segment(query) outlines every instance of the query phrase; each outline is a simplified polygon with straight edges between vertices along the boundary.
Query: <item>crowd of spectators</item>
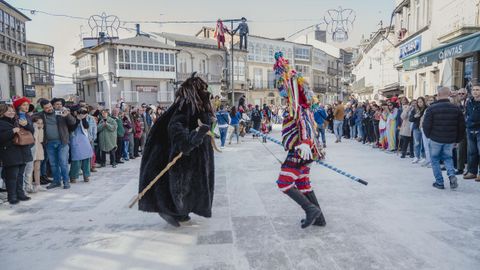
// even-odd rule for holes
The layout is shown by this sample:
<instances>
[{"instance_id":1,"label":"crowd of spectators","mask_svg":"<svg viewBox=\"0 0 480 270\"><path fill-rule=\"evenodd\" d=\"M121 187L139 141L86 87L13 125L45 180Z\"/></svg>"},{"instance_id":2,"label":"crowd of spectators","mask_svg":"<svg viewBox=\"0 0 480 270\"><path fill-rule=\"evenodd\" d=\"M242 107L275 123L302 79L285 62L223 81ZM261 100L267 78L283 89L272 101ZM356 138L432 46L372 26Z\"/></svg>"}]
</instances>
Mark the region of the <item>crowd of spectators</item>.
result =
<instances>
[{"instance_id":1,"label":"crowd of spectators","mask_svg":"<svg viewBox=\"0 0 480 270\"><path fill-rule=\"evenodd\" d=\"M70 189L71 185L77 183L81 174L85 183L91 181L91 174L104 167L108 164L114 168L133 159L140 157L149 131L156 119L165 111L162 107L154 108L145 104L135 108L123 102L111 110L100 107L92 107L82 100L75 104L71 103L66 104L65 99L55 98L51 100L39 99L35 105L28 98L20 97L13 100L13 104L0 104L0 176L3 181L2 190L7 192L7 199L10 204L16 204L22 201L31 200L27 194L57 188Z\"/></svg>"},{"instance_id":2,"label":"crowd of spectators","mask_svg":"<svg viewBox=\"0 0 480 270\"><path fill-rule=\"evenodd\" d=\"M443 181L439 172L436 167L446 170L450 180L456 175L463 175L463 179L473 179L480 182L478 171L480 148L480 97L480 85L473 85L470 93L464 88L453 91L445 87L439 87L436 95L420 97L410 100L404 96L395 96L386 100L378 101L365 101L361 102L352 97L344 106L342 101L338 101L334 104L324 106L320 104L314 111L318 134L326 148L325 129L335 134L336 138L335 143L339 143L344 139L354 140L389 153L397 153L403 159L409 157L412 163L425 167L433 168L438 188L443 188ZM452 159L452 170L449 163Z\"/></svg>"}]
</instances>

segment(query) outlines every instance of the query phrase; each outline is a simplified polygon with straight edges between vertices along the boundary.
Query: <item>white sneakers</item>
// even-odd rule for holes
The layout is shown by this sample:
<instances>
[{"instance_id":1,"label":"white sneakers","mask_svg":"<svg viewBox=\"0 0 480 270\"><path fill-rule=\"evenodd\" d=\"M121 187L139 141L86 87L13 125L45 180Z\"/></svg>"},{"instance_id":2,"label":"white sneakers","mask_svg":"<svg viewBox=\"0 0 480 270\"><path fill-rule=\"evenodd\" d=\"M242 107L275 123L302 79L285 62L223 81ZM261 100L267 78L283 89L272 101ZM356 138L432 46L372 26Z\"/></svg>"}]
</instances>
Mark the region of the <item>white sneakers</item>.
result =
<instances>
[{"instance_id":1,"label":"white sneakers","mask_svg":"<svg viewBox=\"0 0 480 270\"><path fill-rule=\"evenodd\" d=\"M416 156L412 161L412 164L415 164L419 162L419 160Z\"/></svg>"}]
</instances>

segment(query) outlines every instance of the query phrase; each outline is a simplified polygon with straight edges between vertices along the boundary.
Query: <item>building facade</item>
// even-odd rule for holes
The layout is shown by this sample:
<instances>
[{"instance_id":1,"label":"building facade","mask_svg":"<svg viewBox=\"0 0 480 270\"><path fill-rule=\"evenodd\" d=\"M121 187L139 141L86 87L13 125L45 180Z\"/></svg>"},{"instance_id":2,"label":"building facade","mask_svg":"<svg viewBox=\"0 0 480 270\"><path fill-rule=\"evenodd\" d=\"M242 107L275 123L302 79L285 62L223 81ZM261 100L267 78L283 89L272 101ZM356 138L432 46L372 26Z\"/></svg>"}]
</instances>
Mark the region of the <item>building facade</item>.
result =
<instances>
[{"instance_id":1,"label":"building facade","mask_svg":"<svg viewBox=\"0 0 480 270\"><path fill-rule=\"evenodd\" d=\"M173 103L177 68L176 56L179 51L174 47L144 35L138 34L134 37L123 39L111 39L99 40L98 44L80 49L73 54L74 58L73 63L75 67L74 81L77 85L77 91L80 98L91 104L98 104L111 108L121 102L136 105L144 103L165 106Z\"/></svg>"},{"instance_id":2,"label":"building facade","mask_svg":"<svg viewBox=\"0 0 480 270\"><path fill-rule=\"evenodd\" d=\"M11 99L12 96L24 96L24 66L27 61L26 38L26 32L25 23L30 20L28 17L7 3L6 1L0 0L0 100L6 100Z\"/></svg>"},{"instance_id":3,"label":"building facade","mask_svg":"<svg viewBox=\"0 0 480 270\"><path fill-rule=\"evenodd\" d=\"M197 72L197 76L200 76L209 86L209 91L215 96L222 96L222 80L226 86L226 74L225 70L226 66L226 59L228 55L227 51L223 49L218 49L217 44L214 40L206 38L202 38L194 36L183 35L171 33L158 33L156 35L158 41L175 47L179 52L177 55L177 84L179 85L189 78L193 72Z\"/></svg>"},{"instance_id":4,"label":"building facade","mask_svg":"<svg viewBox=\"0 0 480 270\"><path fill-rule=\"evenodd\" d=\"M52 91L54 84L54 47L50 45L27 41L27 52L28 62L26 69L25 95L30 97L34 102L40 98L52 99ZM29 88L34 91L30 93Z\"/></svg>"},{"instance_id":5,"label":"building facade","mask_svg":"<svg viewBox=\"0 0 480 270\"><path fill-rule=\"evenodd\" d=\"M401 94L398 76L398 70L394 67L395 49L393 45L395 41L393 28L381 28L368 39L362 40L361 44L358 49L358 54L356 57L353 69L353 73L355 76L355 80L353 84L353 93L359 101L372 100L382 100L391 96Z\"/></svg>"},{"instance_id":6,"label":"building facade","mask_svg":"<svg viewBox=\"0 0 480 270\"><path fill-rule=\"evenodd\" d=\"M231 44L232 38L229 34L225 34L225 47L224 49L226 54L224 71L222 79L223 83L221 86L221 94L223 99L227 99L231 104L233 96L233 104L237 104L238 100L244 95L247 96L249 78L248 77L248 68L247 57L248 51L245 49L239 50L239 35L233 35L233 49ZM215 28L203 27L195 36L204 39L209 39L217 43L214 37Z\"/></svg>"},{"instance_id":7,"label":"building facade","mask_svg":"<svg viewBox=\"0 0 480 270\"><path fill-rule=\"evenodd\" d=\"M253 35L249 36L248 51L248 84L247 101L253 105L261 105L265 104L270 105L281 105L282 101L274 84L275 78L273 67L275 62L274 55L277 52L282 51L287 60L288 58L292 67L295 63L293 58L294 44L283 40L267 38Z\"/></svg>"},{"instance_id":8,"label":"building facade","mask_svg":"<svg viewBox=\"0 0 480 270\"><path fill-rule=\"evenodd\" d=\"M404 89L404 93L407 97L414 98L427 95L434 95L439 84L454 89L465 87L470 90L471 82L479 82L479 65L480 37L478 33L480 29L480 9L478 1L458 0L396 0L395 17L395 34L397 39L395 57L395 65L400 71L400 84Z\"/></svg>"},{"instance_id":9,"label":"building facade","mask_svg":"<svg viewBox=\"0 0 480 270\"><path fill-rule=\"evenodd\" d=\"M311 73L313 86L318 91L315 91L321 102L326 103L332 103L339 99L343 99L345 93L348 91L342 82L348 81L342 77L344 66L342 58L341 59L340 49L330 44L326 43L326 39L325 32L318 29L316 30L297 37L294 41L297 44L302 44L310 46L313 53L311 63L314 72ZM320 65L323 70L319 71Z\"/></svg>"}]
</instances>

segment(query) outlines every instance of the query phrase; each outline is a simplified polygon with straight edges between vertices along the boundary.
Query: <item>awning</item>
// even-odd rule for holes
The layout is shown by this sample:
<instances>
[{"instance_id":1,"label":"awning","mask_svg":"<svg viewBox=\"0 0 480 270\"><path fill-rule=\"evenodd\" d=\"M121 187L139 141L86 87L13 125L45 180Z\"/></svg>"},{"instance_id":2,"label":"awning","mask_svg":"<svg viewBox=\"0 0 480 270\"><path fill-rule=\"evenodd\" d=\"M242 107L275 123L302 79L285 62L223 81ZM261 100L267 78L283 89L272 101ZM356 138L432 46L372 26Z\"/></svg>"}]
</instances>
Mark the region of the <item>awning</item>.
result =
<instances>
[{"instance_id":1,"label":"awning","mask_svg":"<svg viewBox=\"0 0 480 270\"><path fill-rule=\"evenodd\" d=\"M382 95L386 96L396 94L403 93L403 89L402 88L398 82L395 83L387 85L382 89L379 89L379 91Z\"/></svg>"},{"instance_id":2,"label":"awning","mask_svg":"<svg viewBox=\"0 0 480 270\"><path fill-rule=\"evenodd\" d=\"M440 46L436 48L414 56L408 57L403 60L403 70L413 70L430 65L434 62L439 62L445 59L461 56L462 55L480 50L480 32L461 38L447 44Z\"/></svg>"}]
</instances>

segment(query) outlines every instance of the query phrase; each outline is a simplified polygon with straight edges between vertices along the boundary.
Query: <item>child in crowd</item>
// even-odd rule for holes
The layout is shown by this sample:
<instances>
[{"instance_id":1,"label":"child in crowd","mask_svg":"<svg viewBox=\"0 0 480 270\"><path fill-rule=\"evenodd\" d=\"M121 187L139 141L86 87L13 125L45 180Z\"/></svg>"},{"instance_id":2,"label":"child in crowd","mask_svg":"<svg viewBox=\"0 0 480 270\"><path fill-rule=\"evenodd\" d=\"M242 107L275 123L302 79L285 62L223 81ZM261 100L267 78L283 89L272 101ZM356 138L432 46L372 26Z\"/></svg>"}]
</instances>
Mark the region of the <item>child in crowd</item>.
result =
<instances>
[{"instance_id":1,"label":"child in crowd","mask_svg":"<svg viewBox=\"0 0 480 270\"><path fill-rule=\"evenodd\" d=\"M46 188L42 187L40 182L41 172L41 164L45 157L44 146L43 148L44 136L44 126L43 119L38 116L33 116L32 119L34 130L34 135L35 143L33 147L36 149L33 151L35 154L33 158L34 162L34 180L35 182L33 186L33 192L46 191Z\"/></svg>"}]
</instances>

